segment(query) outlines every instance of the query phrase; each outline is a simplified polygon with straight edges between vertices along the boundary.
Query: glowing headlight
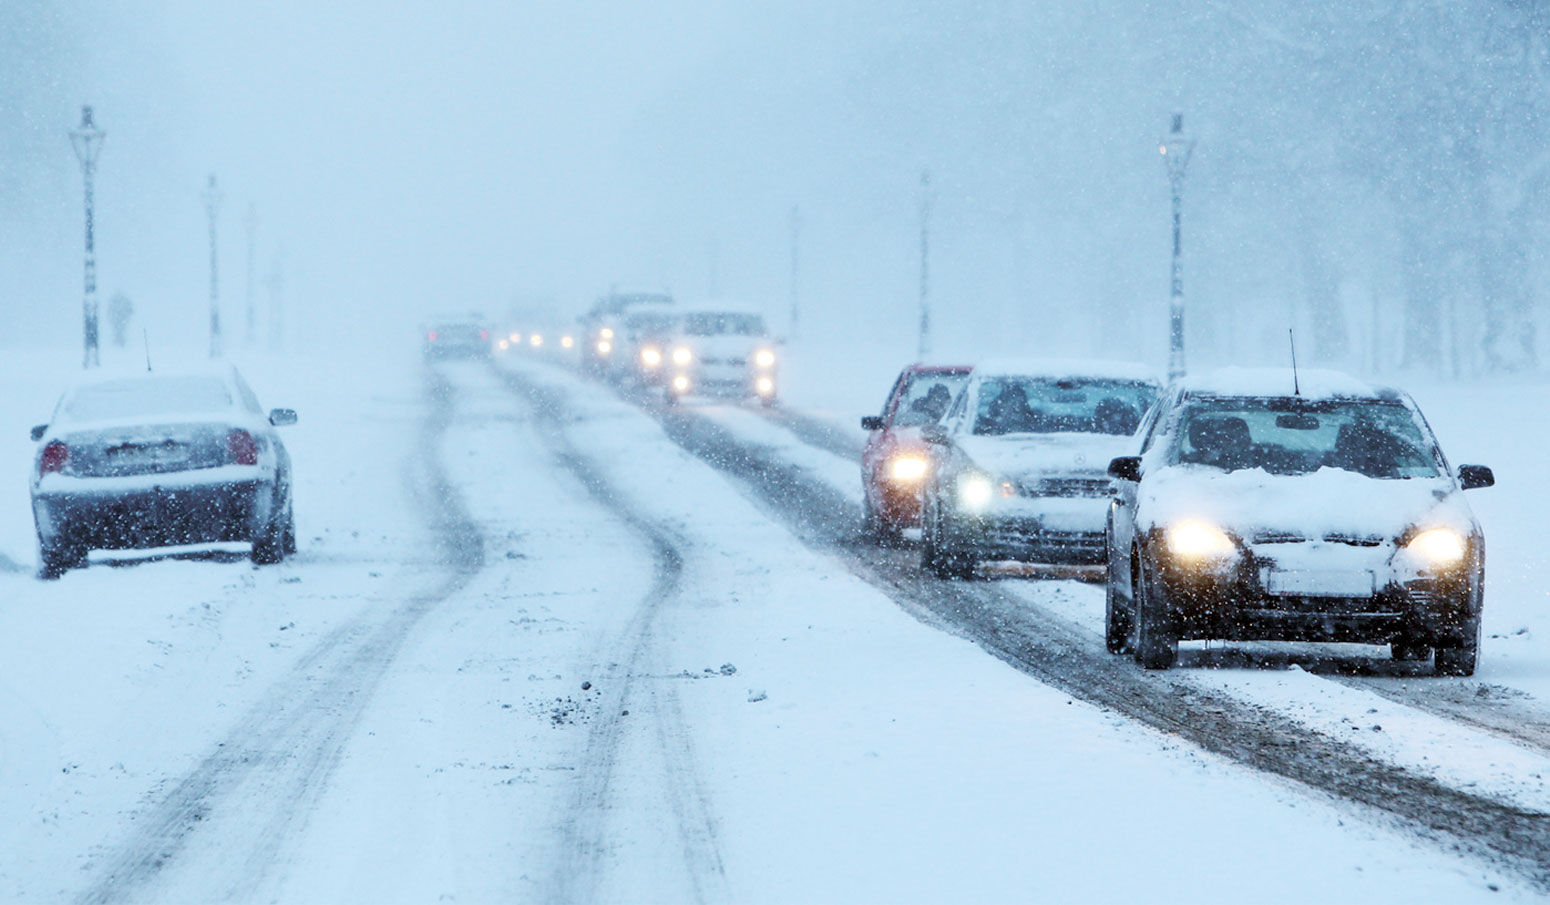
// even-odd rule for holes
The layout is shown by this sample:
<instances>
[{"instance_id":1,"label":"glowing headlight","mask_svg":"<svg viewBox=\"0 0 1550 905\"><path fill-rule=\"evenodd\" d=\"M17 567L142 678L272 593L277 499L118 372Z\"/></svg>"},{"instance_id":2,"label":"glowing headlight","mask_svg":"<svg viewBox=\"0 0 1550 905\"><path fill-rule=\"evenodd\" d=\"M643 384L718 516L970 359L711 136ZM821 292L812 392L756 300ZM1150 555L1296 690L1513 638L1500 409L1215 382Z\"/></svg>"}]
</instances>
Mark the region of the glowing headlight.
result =
<instances>
[{"instance_id":1,"label":"glowing headlight","mask_svg":"<svg viewBox=\"0 0 1550 905\"><path fill-rule=\"evenodd\" d=\"M765 349L761 349L755 355L755 361L756 365L762 368L769 368L774 366L775 362L775 355L771 350Z\"/></svg>"},{"instance_id":2,"label":"glowing headlight","mask_svg":"<svg viewBox=\"0 0 1550 905\"><path fill-rule=\"evenodd\" d=\"M514 332L510 334L509 341L513 344L520 344L522 341L522 335L518 332Z\"/></svg>"},{"instance_id":3,"label":"glowing headlight","mask_svg":"<svg viewBox=\"0 0 1550 905\"><path fill-rule=\"evenodd\" d=\"M682 392L687 391L690 385L688 377L684 375L677 375L672 382L672 386L675 391Z\"/></svg>"},{"instance_id":4,"label":"glowing headlight","mask_svg":"<svg viewBox=\"0 0 1550 905\"><path fill-rule=\"evenodd\" d=\"M596 345L597 350L600 355L608 355L612 349L612 345L610 341L606 340L600 340Z\"/></svg>"},{"instance_id":5,"label":"glowing headlight","mask_svg":"<svg viewBox=\"0 0 1550 905\"><path fill-rule=\"evenodd\" d=\"M529 338L530 343L534 348L542 346L544 339L542 335L534 332Z\"/></svg>"},{"instance_id":6,"label":"glowing headlight","mask_svg":"<svg viewBox=\"0 0 1550 905\"><path fill-rule=\"evenodd\" d=\"M762 396L768 396L774 393L774 381L767 377L760 377L755 384L756 393Z\"/></svg>"},{"instance_id":7,"label":"glowing headlight","mask_svg":"<svg viewBox=\"0 0 1550 905\"><path fill-rule=\"evenodd\" d=\"M982 510L990 501L994 492L994 487L990 479L982 475L969 475L960 479L957 486L959 503L963 507L970 510Z\"/></svg>"},{"instance_id":8,"label":"glowing headlight","mask_svg":"<svg viewBox=\"0 0 1550 905\"><path fill-rule=\"evenodd\" d=\"M506 339L502 339L498 341L498 348L503 351L509 349L509 343Z\"/></svg>"},{"instance_id":9,"label":"glowing headlight","mask_svg":"<svg viewBox=\"0 0 1550 905\"><path fill-rule=\"evenodd\" d=\"M640 356L643 364L650 368L654 368L660 365L662 358L660 350L654 347L647 347L641 350Z\"/></svg>"},{"instance_id":10,"label":"glowing headlight","mask_svg":"<svg viewBox=\"0 0 1550 905\"><path fill-rule=\"evenodd\" d=\"M892 480L904 482L915 482L923 478L928 468L928 461L922 457L911 455L900 455L891 460L889 471Z\"/></svg>"},{"instance_id":11,"label":"glowing headlight","mask_svg":"<svg viewBox=\"0 0 1550 905\"><path fill-rule=\"evenodd\" d=\"M1236 547L1230 537L1220 529L1206 522L1190 520L1175 523L1166 532L1167 545L1171 553L1181 558L1195 560L1226 558L1236 553Z\"/></svg>"},{"instance_id":12,"label":"glowing headlight","mask_svg":"<svg viewBox=\"0 0 1550 905\"><path fill-rule=\"evenodd\" d=\"M605 327L600 330L600 336L604 339L612 339L614 336L614 332L610 327Z\"/></svg>"},{"instance_id":13,"label":"glowing headlight","mask_svg":"<svg viewBox=\"0 0 1550 905\"><path fill-rule=\"evenodd\" d=\"M688 365L692 360L692 353L690 349L686 347L678 347L673 350L672 355L672 359L675 364L682 365Z\"/></svg>"},{"instance_id":14,"label":"glowing headlight","mask_svg":"<svg viewBox=\"0 0 1550 905\"><path fill-rule=\"evenodd\" d=\"M561 342L561 346L568 349L573 347L574 343L574 340L572 336L567 335L562 337Z\"/></svg>"},{"instance_id":15,"label":"glowing headlight","mask_svg":"<svg viewBox=\"0 0 1550 905\"><path fill-rule=\"evenodd\" d=\"M1436 528L1421 532L1406 545L1406 549L1415 553L1433 565L1438 566L1452 566L1463 560L1467 547L1465 540L1458 532L1447 528Z\"/></svg>"}]
</instances>

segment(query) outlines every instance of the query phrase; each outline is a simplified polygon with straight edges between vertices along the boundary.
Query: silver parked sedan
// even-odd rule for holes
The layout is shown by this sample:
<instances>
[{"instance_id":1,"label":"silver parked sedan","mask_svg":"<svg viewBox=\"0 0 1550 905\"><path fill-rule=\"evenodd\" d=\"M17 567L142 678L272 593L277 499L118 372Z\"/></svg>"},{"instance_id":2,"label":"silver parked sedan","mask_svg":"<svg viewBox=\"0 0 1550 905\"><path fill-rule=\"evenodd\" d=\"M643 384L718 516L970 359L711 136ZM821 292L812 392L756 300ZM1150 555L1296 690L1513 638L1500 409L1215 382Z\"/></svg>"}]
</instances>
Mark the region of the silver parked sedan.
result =
<instances>
[{"instance_id":1,"label":"silver parked sedan","mask_svg":"<svg viewBox=\"0 0 1550 905\"><path fill-rule=\"evenodd\" d=\"M256 396L235 367L220 365L200 370L100 378L80 384L62 395L50 424L33 427L32 436L39 444L31 480L31 494L39 547L39 576L49 580L83 564L92 549L142 549L217 542L250 542L253 563L273 564L296 549L292 507L290 458L274 427L296 423L296 413L286 408L263 413Z\"/></svg>"}]
</instances>

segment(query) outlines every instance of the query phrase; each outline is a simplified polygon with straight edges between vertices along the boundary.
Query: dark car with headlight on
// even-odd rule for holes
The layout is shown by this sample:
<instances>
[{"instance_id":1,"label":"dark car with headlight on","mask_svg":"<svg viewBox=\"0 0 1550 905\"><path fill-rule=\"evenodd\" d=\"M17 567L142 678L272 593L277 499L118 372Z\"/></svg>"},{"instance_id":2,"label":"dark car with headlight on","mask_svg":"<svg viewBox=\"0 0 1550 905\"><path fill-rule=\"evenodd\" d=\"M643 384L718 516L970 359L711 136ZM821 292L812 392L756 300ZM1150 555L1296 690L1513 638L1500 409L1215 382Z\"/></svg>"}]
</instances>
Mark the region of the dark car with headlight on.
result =
<instances>
[{"instance_id":1,"label":"dark car with headlight on","mask_svg":"<svg viewBox=\"0 0 1550 905\"><path fill-rule=\"evenodd\" d=\"M978 364L942 421L920 431L931 453L922 501L922 566L940 578L969 578L982 561L1010 560L1055 565L1098 566L1104 561L1105 518L1111 490L1106 468L1111 459L1139 449L1136 432L1161 390L1149 367L1127 362L1051 360L1007 360Z\"/></svg>"},{"instance_id":2,"label":"dark car with headlight on","mask_svg":"<svg viewBox=\"0 0 1550 905\"><path fill-rule=\"evenodd\" d=\"M965 365L939 365L913 364L905 367L896 379L879 415L862 417L860 426L869 432L861 460L864 522L869 536L884 543L897 540L905 528L919 527L922 489L928 470L928 455L920 430L939 421L946 413L956 392L967 382L972 367Z\"/></svg>"},{"instance_id":3,"label":"dark car with headlight on","mask_svg":"<svg viewBox=\"0 0 1550 905\"><path fill-rule=\"evenodd\" d=\"M1406 394L1331 372L1294 372L1289 369L1235 369L1177 382L1146 429L1140 455L1114 459L1109 468L1116 486L1108 528L1107 644L1111 653L1131 652L1146 669L1166 669L1175 663L1180 640L1205 639L1349 642L1390 645L1395 660L1431 658L1438 675L1473 675L1478 657L1484 562L1484 537L1461 492L1495 484L1491 469L1471 464L1452 471L1422 413Z\"/></svg>"},{"instance_id":4,"label":"dark car with headlight on","mask_svg":"<svg viewBox=\"0 0 1550 905\"><path fill-rule=\"evenodd\" d=\"M33 427L32 438L39 443L31 479L31 497L37 532L40 578L57 578L70 568L83 566L90 550L146 549L208 543L249 543L253 563L273 564L296 549L291 492L291 460L274 427L296 423L296 413L288 408L263 412L254 393L234 367L216 366L183 372L95 378L64 393L49 424Z\"/></svg>"}]
</instances>

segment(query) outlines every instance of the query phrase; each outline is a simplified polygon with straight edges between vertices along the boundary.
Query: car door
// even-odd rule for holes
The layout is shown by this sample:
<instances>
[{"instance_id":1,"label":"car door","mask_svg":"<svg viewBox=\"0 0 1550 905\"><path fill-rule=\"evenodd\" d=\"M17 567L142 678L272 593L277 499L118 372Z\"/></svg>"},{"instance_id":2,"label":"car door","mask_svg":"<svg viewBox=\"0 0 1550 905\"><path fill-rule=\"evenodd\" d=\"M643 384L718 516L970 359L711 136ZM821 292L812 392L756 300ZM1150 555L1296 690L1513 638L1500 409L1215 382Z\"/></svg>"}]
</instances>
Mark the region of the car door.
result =
<instances>
[{"instance_id":1,"label":"car door","mask_svg":"<svg viewBox=\"0 0 1550 905\"><path fill-rule=\"evenodd\" d=\"M1108 581L1119 596L1133 600L1131 581L1133 571L1131 560L1135 544L1139 482L1114 479L1109 516L1109 570ZM1148 411L1138 432L1142 438L1139 453L1143 456L1164 437L1170 418L1166 416L1175 408L1175 395L1169 393Z\"/></svg>"}]
</instances>

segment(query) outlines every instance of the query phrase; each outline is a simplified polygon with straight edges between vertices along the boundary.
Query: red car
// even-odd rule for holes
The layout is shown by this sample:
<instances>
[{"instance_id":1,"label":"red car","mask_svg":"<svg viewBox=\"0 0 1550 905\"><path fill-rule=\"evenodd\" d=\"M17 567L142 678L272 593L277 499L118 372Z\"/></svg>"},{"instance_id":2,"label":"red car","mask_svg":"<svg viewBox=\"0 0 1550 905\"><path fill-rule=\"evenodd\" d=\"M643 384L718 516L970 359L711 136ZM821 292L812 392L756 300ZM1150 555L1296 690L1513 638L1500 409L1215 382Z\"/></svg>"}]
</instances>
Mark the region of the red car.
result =
<instances>
[{"instance_id":1,"label":"red car","mask_svg":"<svg viewBox=\"0 0 1550 905\"><path fill-rule=\"evenodd\" d=\"M862 417L862 428L871 432L862 457L865 522L868 532L881 541L896 540L904 528L920 526L921 490L929 462L920 433L921 427L938 422L971 373L971 366L911 364L900 373L879 416Z\"/></svg>"}]
</instances>

